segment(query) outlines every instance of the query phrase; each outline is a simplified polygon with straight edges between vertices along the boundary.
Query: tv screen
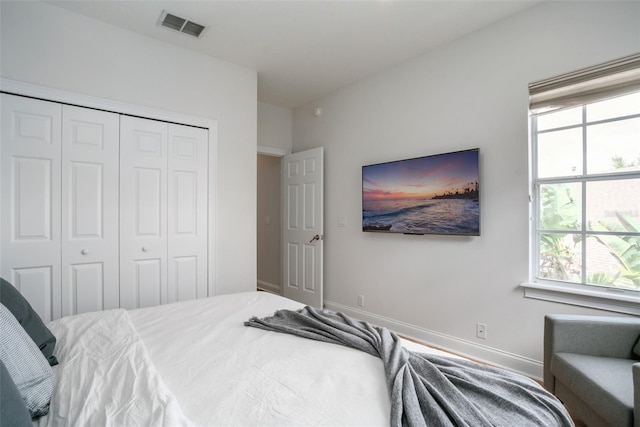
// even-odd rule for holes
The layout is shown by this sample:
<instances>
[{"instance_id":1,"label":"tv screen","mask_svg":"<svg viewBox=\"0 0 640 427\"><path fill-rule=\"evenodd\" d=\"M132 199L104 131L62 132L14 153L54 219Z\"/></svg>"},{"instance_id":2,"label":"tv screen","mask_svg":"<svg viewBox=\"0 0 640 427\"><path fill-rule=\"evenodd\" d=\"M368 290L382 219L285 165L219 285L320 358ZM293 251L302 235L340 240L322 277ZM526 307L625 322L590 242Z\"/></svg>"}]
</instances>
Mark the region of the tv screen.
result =
<instances>
[{"instance_id":1,"label":"tv screen","mask_svg":"<svg viewBox=\"0 0 640 427\"><path fill-rule=\"evenodd\" d=\"M480 236L479 158L479 148L377 164L362 166L362 229L366 232L373 232L415 234L444 234L474 236Z\"/></svg>"}]
</instances>

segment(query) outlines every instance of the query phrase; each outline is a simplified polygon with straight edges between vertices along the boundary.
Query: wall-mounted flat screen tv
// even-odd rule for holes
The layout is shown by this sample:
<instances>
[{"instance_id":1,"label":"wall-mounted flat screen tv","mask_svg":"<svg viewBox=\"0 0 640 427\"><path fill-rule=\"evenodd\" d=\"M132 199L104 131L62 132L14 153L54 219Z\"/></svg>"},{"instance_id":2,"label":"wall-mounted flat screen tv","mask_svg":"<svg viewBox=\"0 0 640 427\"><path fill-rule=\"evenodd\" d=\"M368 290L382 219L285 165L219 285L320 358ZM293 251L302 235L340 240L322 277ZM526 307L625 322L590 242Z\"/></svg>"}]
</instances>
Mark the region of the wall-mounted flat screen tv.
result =
<instances>
[{"instance_id":1,"label":"wall-mounted flat screen tv","mask_svg":"<svg viewBox=\"0 0 640 427\"><path fill-rule=\"evenodd\" d=\"M362 229L366 232L377 232L415 234L443 234L473 236L480 236L480 217L479 148L377 164L362 166Z\"/></svg>"}]
</instances>

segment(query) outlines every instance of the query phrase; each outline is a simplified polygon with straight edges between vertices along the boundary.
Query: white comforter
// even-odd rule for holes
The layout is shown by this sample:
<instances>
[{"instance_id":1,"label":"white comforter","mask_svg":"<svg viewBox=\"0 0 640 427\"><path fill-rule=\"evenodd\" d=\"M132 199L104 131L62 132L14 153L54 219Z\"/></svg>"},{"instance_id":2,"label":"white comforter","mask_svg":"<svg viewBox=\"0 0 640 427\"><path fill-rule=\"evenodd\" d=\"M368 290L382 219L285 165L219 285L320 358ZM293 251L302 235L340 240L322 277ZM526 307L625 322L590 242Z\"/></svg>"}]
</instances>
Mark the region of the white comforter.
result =
<instances>
[{"instance_id":1,"label":"white comforter","mask_svg":"<svg viewBox=\"0 0 640 427\"><path fill-rule=\"evenodd\" d=\"M53 398L50 407L49 415L38 420L40 426L186 426L193 425L183 414L173 395L168 391L150 360L143 343L134 328L125 310L119 309L67 317L50 323L49 327L57 338L56 355L60 362L54 369L56 378Z\"/></svg>"},{"instance_id":2,"label":"white comforter","mask_svg":"<svg viewBox=\"0 0 640 427\"><path fill-rule=\"evenodd\" d=\"M302 304L265 292L248 292L131 311L130 316L164 382L175 395L185 414L197 425L276 426L389 426L390 404L381 360L357 350L243 326L251 316L269 316L279 309L300 309ZM434 351L420 345L422 351Z\"/></svg>"},{"instance_id":3,"label":"white comforter","mask_svg":"<svg viewBox=\"0 0 640 427\"><path fill-rule=\"evenodd\" d=\"M300 309L302 304L264 292L248 292L128 311L118 310L80 315L54 321L49 325L58 340L55 354L62 363L56 368L57 382L49 417L42 421L41 425L106 426L177 426L193 424L200 426L336 426L340 425L389 426L390 406L381 360L357 350L243 326L251 316L269 316L279 309ZM434 351L420 345L420 351Z\"/></svg>"}]
</instances>

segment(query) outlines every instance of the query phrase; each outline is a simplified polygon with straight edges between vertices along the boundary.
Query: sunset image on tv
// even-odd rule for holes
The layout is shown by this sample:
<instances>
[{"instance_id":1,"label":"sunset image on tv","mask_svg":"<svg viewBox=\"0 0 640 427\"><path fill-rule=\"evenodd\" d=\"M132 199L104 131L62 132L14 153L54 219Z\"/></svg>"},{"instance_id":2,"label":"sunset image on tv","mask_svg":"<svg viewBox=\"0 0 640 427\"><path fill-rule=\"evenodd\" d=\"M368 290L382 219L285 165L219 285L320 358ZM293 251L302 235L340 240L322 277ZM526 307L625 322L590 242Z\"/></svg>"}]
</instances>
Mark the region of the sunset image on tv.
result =
<instances>
[{"instance_id":1,"label":"sunset image on tv","mask_svg":"<svg viewBox=\"0 0 640 427\"><path fill-rule=\"evenodd\" d=\"M478 236L480 231L479 186L479 149L468 150L391 162L364 166L362 170L362 183L363 231L391 232L413 234L448 234Z\"/></svg>"}]
</instances>

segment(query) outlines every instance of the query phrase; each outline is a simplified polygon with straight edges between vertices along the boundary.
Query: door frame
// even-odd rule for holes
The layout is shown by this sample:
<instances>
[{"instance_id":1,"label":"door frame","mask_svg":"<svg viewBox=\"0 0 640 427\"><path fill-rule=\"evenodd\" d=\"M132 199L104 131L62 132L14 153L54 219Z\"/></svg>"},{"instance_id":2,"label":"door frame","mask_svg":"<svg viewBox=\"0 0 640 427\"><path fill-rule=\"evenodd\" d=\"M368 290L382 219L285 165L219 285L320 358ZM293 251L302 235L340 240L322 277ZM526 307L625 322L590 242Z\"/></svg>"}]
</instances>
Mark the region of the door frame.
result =
<instances>
[{"instance_id":1,"label":"door frame","mask_svg":"<svg viewBox=\"0 0 640 427\"><path fill-rule=\"evenodd\" d=\"M216 270L215 266L216 256L216 203L217 193L218 125L216 120L125 103L118 101L55 89L42 86L8 79L0 78L0 92L21 96L30 97L64 104L68 104L116 113L204 128L208 130L209 155L208 160L208 182L209 186L207 219L208 223L208 296L215 296L216 284Z\"/></svg>"}]
</instances>

